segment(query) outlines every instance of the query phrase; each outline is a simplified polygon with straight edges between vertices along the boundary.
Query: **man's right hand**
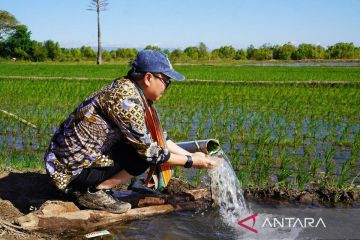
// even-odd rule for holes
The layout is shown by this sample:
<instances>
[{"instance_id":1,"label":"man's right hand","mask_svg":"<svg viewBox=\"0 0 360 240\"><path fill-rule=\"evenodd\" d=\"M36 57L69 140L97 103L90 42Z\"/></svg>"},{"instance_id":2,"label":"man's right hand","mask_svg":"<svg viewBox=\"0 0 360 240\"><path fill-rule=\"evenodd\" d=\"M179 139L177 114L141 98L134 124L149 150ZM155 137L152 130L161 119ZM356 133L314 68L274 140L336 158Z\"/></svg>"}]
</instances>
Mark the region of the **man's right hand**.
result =
<instances>
[{"instance_id":1,"label":"man's right hand","mask_svg":"<svg viewBox=\"0 0 360 240\"><path fill-rule=\"evenodd\" d=\"M215 157L211 157L200 152L199 152L192 154L193 162L193 166L194 168L203 169L211 169L216 167L219 166L222 160L222 159Z\"/></svg>"}]
</instances>

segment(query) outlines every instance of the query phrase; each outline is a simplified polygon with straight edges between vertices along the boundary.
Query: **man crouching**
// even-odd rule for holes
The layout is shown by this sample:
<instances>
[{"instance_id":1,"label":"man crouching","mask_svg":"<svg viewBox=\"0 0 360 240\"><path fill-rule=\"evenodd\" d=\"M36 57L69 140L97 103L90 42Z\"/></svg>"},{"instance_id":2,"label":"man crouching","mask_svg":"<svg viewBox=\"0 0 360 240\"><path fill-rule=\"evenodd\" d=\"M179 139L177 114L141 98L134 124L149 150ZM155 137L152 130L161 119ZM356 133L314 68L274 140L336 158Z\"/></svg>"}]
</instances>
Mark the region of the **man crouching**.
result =
<instances>
[{"instance_id":1,"label":"man crouching","mask_svg":"<svg viewBox=\"0 0 360 240\"><path fill-rule=\"evenodd\" d=\"M199 152L192 154L178 146L170 140L165 139L153 103L159 100L171 83L171 79L183 81L184 77L173 69L167 55L153 50L143 50L138 53L127 76L115 80L109 85L93 94L80 104L60 126L55 133L44 158L47 171L56 187L65 192L74 192L79 204L86 208L103 210L115 213L122 213L127 211L132 207L129 203L120 201L112 195L112 188L128 180L145 172L149 167L159 166L165 163L171 166L178 166L202 168L212 168L216 166L215 162L211 161L207 155Z\"/></svg>"}]
</instances>

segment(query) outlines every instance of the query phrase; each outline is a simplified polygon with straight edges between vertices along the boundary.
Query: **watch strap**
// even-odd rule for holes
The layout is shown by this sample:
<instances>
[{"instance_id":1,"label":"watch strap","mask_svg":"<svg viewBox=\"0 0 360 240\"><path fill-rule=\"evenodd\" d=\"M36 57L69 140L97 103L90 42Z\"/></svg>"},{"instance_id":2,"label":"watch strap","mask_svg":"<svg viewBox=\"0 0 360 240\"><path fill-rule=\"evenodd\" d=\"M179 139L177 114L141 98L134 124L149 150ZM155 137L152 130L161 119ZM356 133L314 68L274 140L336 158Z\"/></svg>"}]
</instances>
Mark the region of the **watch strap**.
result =
<instances>
[{"instance_id":1,"label":"watch strap","mask_svg":"<svg viewBox=\"0 0 360 240\"><path fill-rule=\"evenodd\" d=\"M185 168L191 168L193 164L192 156L188 155L186 155L187 159L186 163L184 165Z\"/></svg>"}]
</instances>

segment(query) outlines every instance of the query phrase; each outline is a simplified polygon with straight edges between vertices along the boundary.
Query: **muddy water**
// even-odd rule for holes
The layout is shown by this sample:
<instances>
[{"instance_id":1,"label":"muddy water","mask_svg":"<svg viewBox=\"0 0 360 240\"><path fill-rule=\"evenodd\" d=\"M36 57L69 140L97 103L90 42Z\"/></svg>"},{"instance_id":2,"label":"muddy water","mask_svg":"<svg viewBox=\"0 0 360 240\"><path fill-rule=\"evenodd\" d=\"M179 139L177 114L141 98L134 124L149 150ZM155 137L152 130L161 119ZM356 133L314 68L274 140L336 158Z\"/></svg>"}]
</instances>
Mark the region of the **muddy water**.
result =
<instances>
[{"instance_id":1,"label":"muddy water","mask_svg":"<svg viewBox=\"0 0 360 240\"><path fill-rule=\"evenodd\" d=\"M209 171L209 178L206 180L211 180L212 196L218 207L200 211L193 211L174 213L168 215L158 216L143 220L130 223L124 226L111 228L110 230L115 237L121 239L304 239L325 238L327 239L360 238L359 220L360 206L346 209L332 208L305 208L263 204L258 204L251 202L246 203L242 194L241 185L237 179L229 161L222 152L221 156L224 157L223 164L215 170ZM245 226L239 226L238 221L251 217L250 219L242 222Z\"/></svg>"},{"instance_id":2,"label":"muddy water","mask_svg":"<svg viewBox=\"0 0 360 240\"><path fill-rule=\"evenodd\" d=\"M342 209L336 208L305 208L263 205L256 204L249 202L249 208L263 218L257 217L253 228L257 230L257 234L239 226L230 226L223 222L222 218L217 210L210 210L203 212L184 212L154 217L147 219L130 223L120 227L114 227L108 230L119 239L223 239L360 239L360 230L359 226L360 222L360 205L356 208ZM325 229L321 223L316 227L301 227L298 221L295 227L285 227L277 226L270 229L267 223L264 228L262 227L267 216L271 222L275 218L279 220L290 218L297 218L303 222L305 218L314 219L315 223L321 218L325 225ZM252 227L252 221L248 221L243 223Z\"/></svg>"}]
</instances>

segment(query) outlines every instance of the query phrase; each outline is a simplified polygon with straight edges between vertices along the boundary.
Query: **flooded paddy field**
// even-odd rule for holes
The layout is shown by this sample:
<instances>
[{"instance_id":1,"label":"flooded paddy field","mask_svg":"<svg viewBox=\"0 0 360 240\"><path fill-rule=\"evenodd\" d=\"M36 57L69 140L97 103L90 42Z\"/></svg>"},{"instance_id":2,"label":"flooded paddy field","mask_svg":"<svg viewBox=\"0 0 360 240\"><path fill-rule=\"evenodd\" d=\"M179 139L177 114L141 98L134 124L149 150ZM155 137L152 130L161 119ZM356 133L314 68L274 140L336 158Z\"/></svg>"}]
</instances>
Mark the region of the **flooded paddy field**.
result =
<instances>
[{"instance_id":1,"label":"flooded paddy field","mask_svg":"<svg viewBox=\"0 0 360 240\"><path fill-rule=\"evenodd\" d=\"M360 72L358 67L300 67L269 67L243 66L239 67L181 66L188 78L234 81L234 84L215 82L193 82L173 83L162 99L156 104L159 111L164 128L172 140L179 141L212 138L218 139L230 161L243 190L255 188L265 189L271 187L290 190L305 191L312 189L359 190L360 172L360 85L356 83L349 85L326 85L251 84L253 80L277 81L281 80L360 81ZM35 80L13 77L23 74L28 67L18 66L18 72L13 66L5 70L1 67L0 88L1 109L13 115L0 112L0 168L37 169L43 168L42 157L51 137L58 126L79 103L92 93L111 82L112 77L124 75L126 67L115 70L114 66L107 66L97 71L91 66L84 72L75 67L66 72L67 67L49 66L45 65L36 65L37 69L28 76L39 75L49 79ZM267 203L255 199L246 201L252 214L259 213L254 228L272 239L278 239L283 237L305 239L315 236L321 238L343 238L339 234L347 234L353 232L346 238L360 238L357 231L359 206L356 202L347 207L327 208ZM144 239L150 235L159 238L177 239L181 238L220 239L254 238L251 231L228 224L223 218L219 209L209 209L204 212L184 212L133 222L124 226L112 228L112 233L121 238ZM266 217L281 216L299 218L322 218L328 228L271 228L261 229ZM198 185L205 173L201 171L191 173L191 181ZM52 79L52 77L80 77L82 76L93 79L73 80ZM180 169L176 171L178 177L187 175ZM240 220L250 215L246 212L236 218ZM331 201L342 202L340 195ZM250 83L235 83L244 79ZM162 226L163 231L157 229L158 224ZM102 76L108 79L96 80ZM246 223L252 227L252 220Z\"/></svg>"},{"instance_id":2,"label":"flooded paddy field","mask_svg":"<svg viewBox=\"0 0 360 240\"><path fill-rule=\"evenodd\" d=\"M327 185L333 187L345 187L359 182L360 149L360 90L358 85L344 86L323 86L263 85L186 82L174 83L169 90L157 104L164 128L175 141L214 138L219 140L223 148L230 158L239 178L244 186L266 186L277 183L281 186L303 188L313 185ZM0 112L0 132L1 166L42 167L41 159L53 133L59 125L82 100L111 81L83 80L48 80L2 79L0 85L2 108L29 123Z\"/></svg>"}]
</instances>

